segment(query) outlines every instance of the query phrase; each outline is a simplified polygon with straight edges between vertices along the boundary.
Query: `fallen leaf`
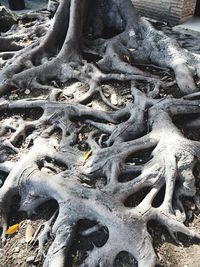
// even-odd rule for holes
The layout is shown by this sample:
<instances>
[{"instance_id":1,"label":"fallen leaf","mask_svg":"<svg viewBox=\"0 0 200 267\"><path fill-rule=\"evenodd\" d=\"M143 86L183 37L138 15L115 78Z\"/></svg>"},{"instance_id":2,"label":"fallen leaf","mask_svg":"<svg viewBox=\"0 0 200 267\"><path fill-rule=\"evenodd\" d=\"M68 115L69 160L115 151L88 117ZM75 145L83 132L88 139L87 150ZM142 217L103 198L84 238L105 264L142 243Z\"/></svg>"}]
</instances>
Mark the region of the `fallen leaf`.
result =
<instances>
[{"instance_id":1,"label":"fallen leaf","mask_svg":"<svg viewBox=\"0 0 200 267\"><path fill-rule=\"evenodd\" d=\"M19 230L19 224L16 224L11 226L7 229L6 234L9 235L10 235L14 233Z\"/></svg>"},{"instance_id":2,"label":"fallen leaf","mask_svg":"<svg viewBox=\"0 0 200 267\"><path fill-rule=\"evenodd\" d=\"M84 160L86 160L91 156L92 152L92 150L90 149L86 151L85 151L83 155Z\"/></svg>"},{"instance_id":3,"label":"fallen leaf","mask_svg":"<svg viewBox=\"0 0 200 267\"><path fill-rule=\"evenodd\" d=\"M136 50L137 49L132 48L128 48L128 51L132 52Z\"/></svg>"},{"instance_id":4,"label":"fallen leaf","mask_svg":"<svg viewBox=\"0 0 200 267\"><path fill-rule=\"evenodd\" d=\"M32 43L32 40L28 38L24 40L24 42L27 46L28 45Z\"/></svg>"},{"instance_id":5,"label":"fallen leaf","mask_svg":"<svg viewBox=\"0 0 200 267\"><path fill-rule=\"evenodd\" d=\"M126 55L124 55L124 59L129 63L130 63L130 58Z\"/></svg>"},{"instance_id":6,"label":"fallen leaf","mask_svg":"<svg viewBox=\"0 0 200 267\"><path fill-rule=\"evenodd\" d=\"M28 243L32 240L34 232L34 229L33 228L29 223L26 228L25 235L25 242Z\"/></svg>"}]
</instances>

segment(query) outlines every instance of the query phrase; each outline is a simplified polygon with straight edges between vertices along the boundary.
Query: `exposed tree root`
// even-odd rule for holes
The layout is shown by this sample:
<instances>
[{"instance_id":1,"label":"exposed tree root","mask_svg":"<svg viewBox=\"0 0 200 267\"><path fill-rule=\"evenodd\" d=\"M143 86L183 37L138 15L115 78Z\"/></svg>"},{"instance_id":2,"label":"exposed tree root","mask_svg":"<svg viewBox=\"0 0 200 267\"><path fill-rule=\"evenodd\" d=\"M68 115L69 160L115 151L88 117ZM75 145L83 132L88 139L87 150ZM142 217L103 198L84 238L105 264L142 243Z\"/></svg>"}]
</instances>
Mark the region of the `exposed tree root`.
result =
<instances>
[{"instance_id":1,"label":"exposed tree root","mask_svg":"<svg viewBox=\"0 0 200 267\"><path fill-rule=\"evenodd\" d=\"M155 220L164 225L174 240L179 243L175 233L179 232L194 238L200 239L200 235L184 225L186 214L183 201L183 197L190 197L199 205L193 170L200 157L200 142L187 139L177 126L174 118L178 115L194 115L193 120L184 120L184 126L191 127L199 126L200 103L196 85L193 79L194 74L200 77L200 57L181 49L176 42L157 31L146 21L138 16L130 0L121 1L115 0L106 1L61 0L49 30L45 36L48 19L39 23L41 34L32 36L33 43L14 54L0 54L7 62L0 74L0 95L8 93L14 88L44 89L50 91L49 100L34 98L12 101L1 99L0 106L0 113L6 115L1 118L0 143L1 150L0 161L0 170L9 174L0 190L0 211L2 232L2 239L5 240L12 200L15 195L20 195L20 210L28 212L29 217L43 203L54 198L58 204L58 211L36 233L32 241L32 246L38 241L38 257L44 257L43 267L64 266L72 244L78 222L85 218L98 223L87 232L96 232L100 224L108 229L108 239L102 247L95 247L81 264L82 267L113 266L116 257L122 251L128 251L137 261L139 267L153 267L158 262L147 227L148 221ZM159 95L160 88L166 88L174 84L137 68L131 62L138 64L156 64L162 68L170 68L174 70L177 83L184 97L178 99L171 96L163 98ZM104 94L101 84L109 80L132 81L131 91L132 99L126 102L126 107L120 108L110 103ZM62 90L54 88L55 84L67 83L70 80L79 80L89 89L86 93L74 99L75 103L56 101ZM104 103L115 111L97 110L84 105L95 93L99 94ZM130 197L135 196L146 188L148 190L141 202L130 206L126 203ZM80 134L87 144L91 155L84 156L80 148ZM139 163L135 160L134 155L148 151L150 156ZM50 234L54 240L45 256L44 245ZM20 110L24 112L37 111L33 119L18 114ZM137 81L150 85L143 92L137 89ZM165 188L163 199L158 199L158 194ZM99 187L97 181L104 178L106 182ZM89 134L82 133L85 126L88 130ZM40 115L36 119L38 110Z\"/></svg>"},{"instance_id":2,"label":"exposed tree root","mask_svg":"<svg viewBox=\"0 0 200 267\"><path fill-rule=\"evenodd\" d=\"M35 141L27 155L23 156L11 171L3 186L0 190L1 195L2 224L4 231L7 229L5 207L7 212L13 195L18 193L21 197L20 209L30 213L42 203L50 199L55 199L59 206L59 212L51 230L55 238L47 255L43 266L64 266L65 256L70 247L77 222L82 219L86 218L94 220L107 227L109 231L109 240L102 248L91 251L82 266L95 266L101 263L104 266L112 266L115 258L120 251L125 250L131 253L138 262L139 266L154 266L156 258L146 226L147 222L153 219L157 220L168 228L173 238L175 238L174 232L180 232L196 238L200 236L182 225L185 220L185 211L180 197L185 196L196 197L195 181L192 170L199 155L199 149L200 143L186 139L172 122L171 116L179 114L191 113L200 113L199 101L194 101L178 99L149 100L136 90L134 108L129 107L114 113L97 113L82 105L33 100L31 101L21 100L14 102L5 102L1 104L1 109L31 108L40 107L44 109L44 113L38 120L30 122L18 121L19 125L9 140L11 144L15 145L21 136L26 134L28 127L40 128L42 124L46 129ZM130 119L115 126L115 130L111 136L106 148L102 148L96 143L94 134L89 135L88 141L93 153L89 160L85 164L82 153L76 147L72 146L76 139L77 129L71 118L86 116L90 116L94 118L117 123L118 117L130 112ZM148 134L138 139L127 141L128 125L133 119L137 120L139 115L143 121L144 106L142 110L141 100L149 110L149 116L148 120L151 130ZM130 155L148 148L153 148L152 157L144 166L130 165L125 161ZM128 197L147 187L151 190L138 206L131 208L126 208L123 204ZM91 180L106 175L107 185L103 188L89 188L83 183L85 174ZM159 191L165 184L166 188L164 200L158 207L154 207L152 203ZM133 180L123 183L118 181L120 175L125 173L141 173ZM46 227L43 234L39 238L39 252L42 253L42 245L46 237ZM62 137L60 141L52 134L58 126L62 131ZM93 122L94 125L104 130L104 124ZM141 135L141 127L135 127L135 134ZM51 166L45 163L49 160L55 163ZM49 174L44 172L44 168L49 169ZM59 169L61 165L65 166L65 170ZM110 145L113 137L113 146Z\"/></svg>"}]
</instances>

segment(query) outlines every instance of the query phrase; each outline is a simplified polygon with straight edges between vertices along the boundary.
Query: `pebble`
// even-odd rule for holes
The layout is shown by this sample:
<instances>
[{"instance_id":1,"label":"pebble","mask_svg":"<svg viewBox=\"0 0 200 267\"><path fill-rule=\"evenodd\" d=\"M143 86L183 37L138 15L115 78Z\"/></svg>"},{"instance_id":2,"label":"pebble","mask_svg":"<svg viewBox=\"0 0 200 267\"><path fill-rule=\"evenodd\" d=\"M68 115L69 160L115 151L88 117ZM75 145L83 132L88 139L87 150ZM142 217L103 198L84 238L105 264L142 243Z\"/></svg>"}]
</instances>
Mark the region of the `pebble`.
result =
<instances>
[{"instance_id":1,"label":"pebble","mask_svg":"<svg viewBox=\"0 0 200 267\"><path fill-rule=\"evenodd\" d=\"M111 97L111 102L113 105L117 105L118 104L117 95L116 94L112 94Z\"/></svg>"},{"instance_id":2,"label":"pebble","mask_svg":"<svg viewBox=\"0 0 200 267\"><path fill-rule=\"evenodd\" d=\"M33 262L35 258L34 256L31 256L27 258L26 261L27 262Z\"/></svg>"},{"instance_id":3,"label":"pebble","mask_svg":"<svg viewBox=\"0 0 200 267\"><path fill-rule=\"evenodd\" d=\"M110 97L110 94L108 93L104 93L105 97Z\"/></svg>"},{"instance_id":4,"label":"pebble","mask_svg":"<svg viewBox=\"0 0 200 267\"><path fill-rule=\"evenodd\" d=\"M15 247L14 251L15 253L19 253L20 252L20 248L19 247Z\"/></svg>"},{"instance_id":5,"label":"pebble","mask_svg":"<svg viewBox=\"0 0 200 267\"><path fill-rule=\"evenodd\" d=\"M26 95L29 95L30 94L30 90L28 89L26 89L25 92Z\"/></svg>"},{"instance_id":6,"label":"pebble","mask_svg":"<svg viewBox=\"0 0 200 267\"><path fill-rule=\"evenodd\" d=\"M24 237L20 240L20 244L24 244L26 242Z\"/></svg>"}]
</instances>

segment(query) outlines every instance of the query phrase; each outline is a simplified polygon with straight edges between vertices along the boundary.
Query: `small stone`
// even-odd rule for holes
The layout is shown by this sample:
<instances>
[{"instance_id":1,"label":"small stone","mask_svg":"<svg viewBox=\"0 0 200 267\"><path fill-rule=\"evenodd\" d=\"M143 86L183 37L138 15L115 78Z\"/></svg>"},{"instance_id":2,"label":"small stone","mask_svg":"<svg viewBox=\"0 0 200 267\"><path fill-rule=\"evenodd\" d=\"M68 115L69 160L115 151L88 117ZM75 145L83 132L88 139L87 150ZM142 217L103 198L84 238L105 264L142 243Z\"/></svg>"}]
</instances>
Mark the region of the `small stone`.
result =
<instances>
[{"instance_id":1,"label":"small stone","mask_svg":"<svg viewBox=\"0 0 200 267\"><path fill-rule=\"evenodd\" d=\"M24 237L20 240L20 244L24 244L26 242Z\"/></svg>"},{"instance_id":2,"label":"small stone","mask_svg":"<svg viewBox=\"0 0 200 267\"><path fill-rule=\"evenodd\" d=\"M113 105L117 105L118 103L117 95L114 93L111 95L111 102Z\"/></svg>"},{"instance_id":3,"label":"small stone","mask_svg":"<svg viewBox=\"0 0 200 267\"><path fill-rule=\"evenodd\" d=\"M9 100L14 100L18 98L18 95L17 94L13 94L9 96Z\"/></svg>"},{"instance_id":4,"label":"small stone","mask_svg":"<svg viewBox=\"0 0 200 267\"><path fill-rule=\"evenodd\" d=\"M104 93L105 97L110 97L110 94L106 92Z\"/></svg>"},{"instance_id":5,"label":"small stone","mask_svg":"<svg viewBox=\"0 0 200 267\"><path fill-rule=\"evenodd\" d=\"M28 89L26 89L25 92L26 95L29 95L30 94L30 90Z\"/></svg>"},{"instance_id":6,"label":"small stone","mask_svg":"<svg viewBox=\"0 0 200 267\"><path fill-rule=\"evenodd\" d=\"M130 30L129 35L131 37L135 36L136 34L134 30L132 30L134 29Z\"/></svg>"},{"instance_id":7,"label":"small stone","mask_svg":"<svg viewBox=\"0 0 200 267\"><path fill-rule=\"evenodd\" d=\"M19 247L15 247L14 251L15 253L19 253L20 252L20 248Z\"/></svg>"},{"instance_id":8,"label":"small stone","mask_svg":"<svg viewBox=\"0 0 200 267\"><path fill-rule=\"evenodd\" d=\"M27 262L33 262L35 258L34 256L31 256L27 258L26 261Z\"/></svg>"}]
</instances>

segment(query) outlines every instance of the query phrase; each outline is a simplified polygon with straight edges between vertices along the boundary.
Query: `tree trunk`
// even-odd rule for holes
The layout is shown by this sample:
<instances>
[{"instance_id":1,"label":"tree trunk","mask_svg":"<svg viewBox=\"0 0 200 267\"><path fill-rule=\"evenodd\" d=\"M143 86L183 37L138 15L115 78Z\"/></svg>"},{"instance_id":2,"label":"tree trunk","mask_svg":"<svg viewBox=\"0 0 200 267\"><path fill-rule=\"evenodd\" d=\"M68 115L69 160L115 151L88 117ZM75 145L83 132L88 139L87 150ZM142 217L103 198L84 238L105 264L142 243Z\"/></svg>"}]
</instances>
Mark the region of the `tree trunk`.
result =
<instances>
[{"instance_id":1,"label":"tree trunk","mask_svg":"<svg viewBox=\"0 0 200 267\"><path fill-rule=\"evenodd\" d=\"M9 6L11 10L21 10L25 9L25 4L24 0L8 0Z\"/></svg>"}]
</instances>

